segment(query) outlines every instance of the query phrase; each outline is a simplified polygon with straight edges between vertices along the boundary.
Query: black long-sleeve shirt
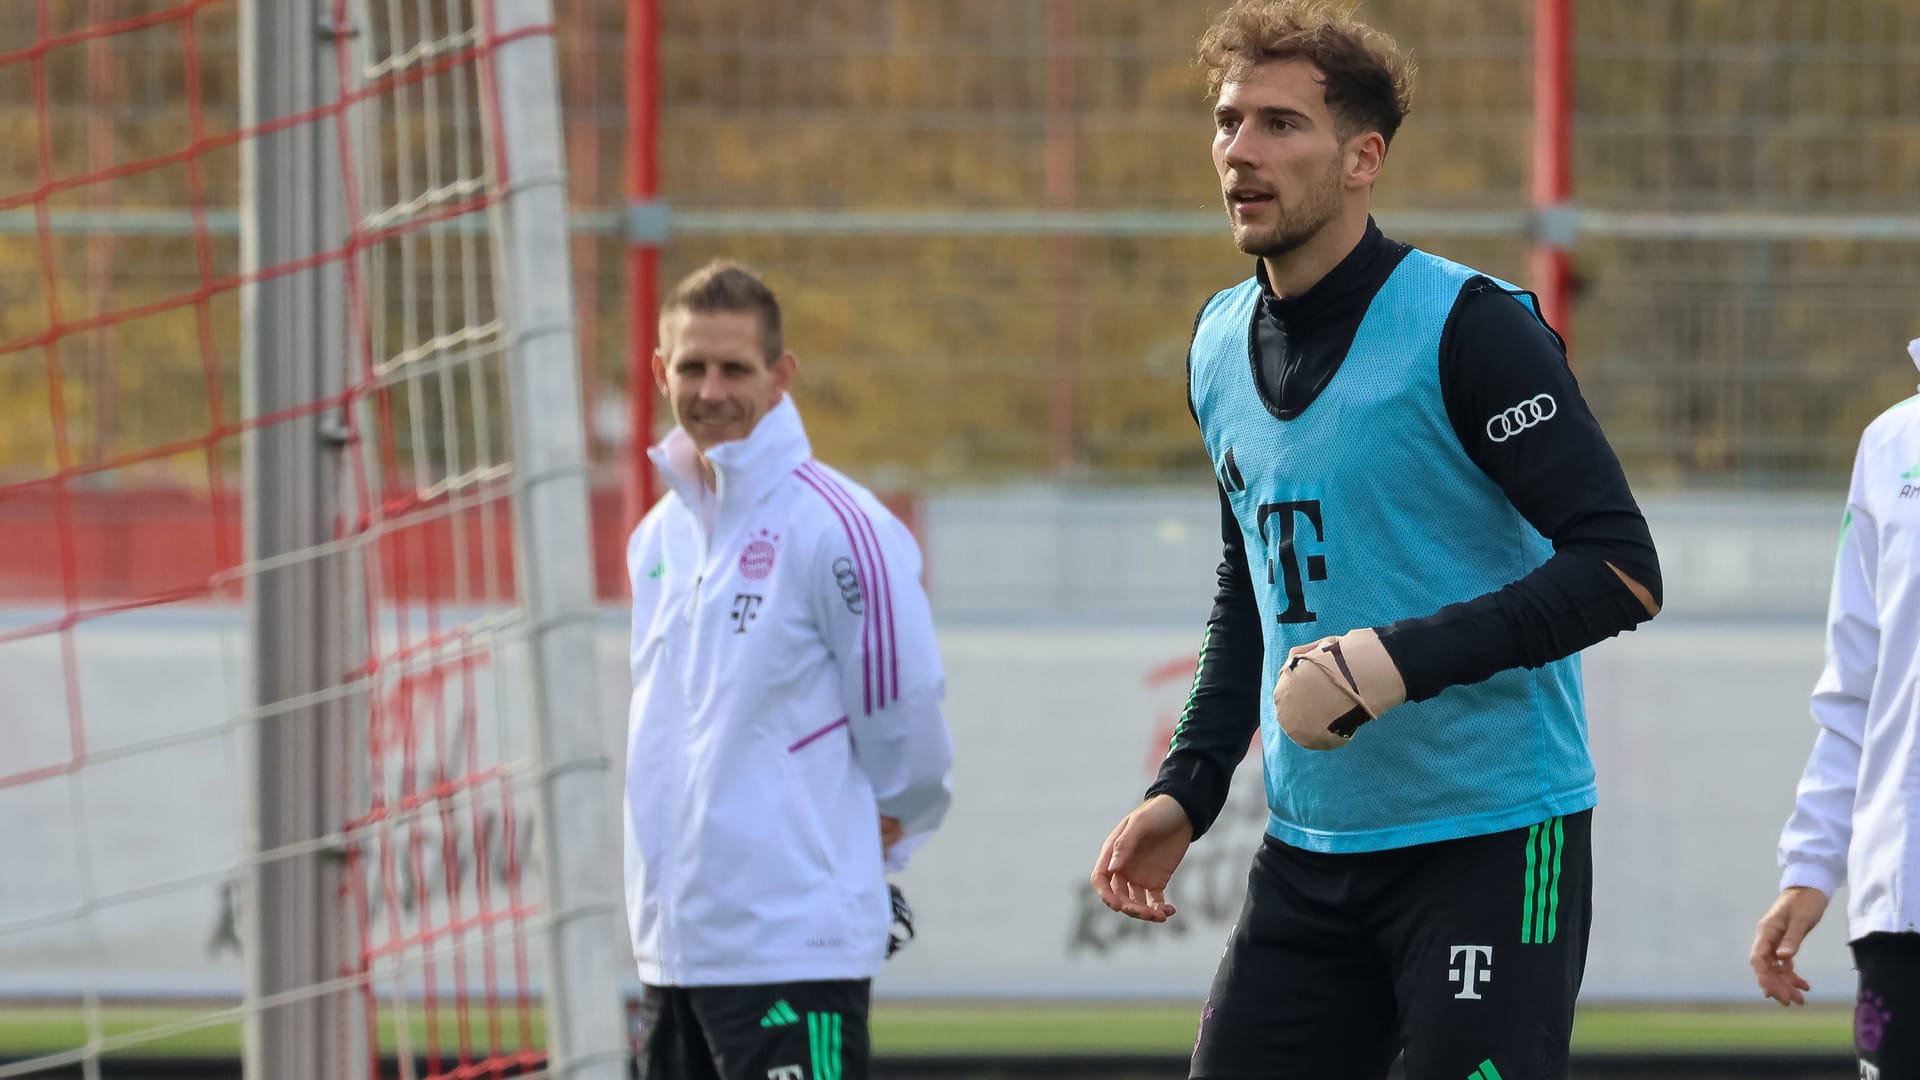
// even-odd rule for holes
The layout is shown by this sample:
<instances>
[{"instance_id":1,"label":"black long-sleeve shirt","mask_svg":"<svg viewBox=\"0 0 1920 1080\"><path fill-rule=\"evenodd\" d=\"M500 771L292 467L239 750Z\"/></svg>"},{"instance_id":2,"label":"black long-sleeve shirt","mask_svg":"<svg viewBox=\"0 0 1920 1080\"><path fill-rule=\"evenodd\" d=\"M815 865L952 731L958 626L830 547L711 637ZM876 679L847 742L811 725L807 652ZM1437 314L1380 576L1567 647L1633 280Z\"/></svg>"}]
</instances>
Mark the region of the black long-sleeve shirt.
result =
<instances>
[{"instance_id":1,"label":"black long-sleeve shirt","mask_svg":"<svg viewBox=\"0 0 1920 1080\"><path fill-rule=\"evenodd\" d=\"M1532 572L1498 590L1442 608L1431 615L1377 628L1413 702L1431 698L1448 687L1478 682L1510 667L1539 667L1626 630L1651 616L1608 564L1648 590L1657 607L1661 594L1659 566L1650 535L1613 451L1580 393L1560 339L1514 296L1489 279L1476 277L1464 285L1443 332L1439 353L1439 382L1446 411L1463 449L1531 525L1554 545L1554 555ZM1231 774L1245 752L1261 718L1264 632L1238 521L1223 489L1220 493L1223 556L1194 686L1174 742L1148 795L1169 794L1181 803L1198 837L1210 827L1225 801ZM1256 380L1265 408L1280 421L1290 420L1308 408L1343 363L1370 302L1411 248L1386 238L1371 221L1361 243L1326 277L1298 297L1277 298L1267 286L1263 263L1257 271L1264 290L1252 327ZM1497 421L1510 407L1544 393L1556 402L1554 421L1511 433Z\"/></svg>"}]
</instances>

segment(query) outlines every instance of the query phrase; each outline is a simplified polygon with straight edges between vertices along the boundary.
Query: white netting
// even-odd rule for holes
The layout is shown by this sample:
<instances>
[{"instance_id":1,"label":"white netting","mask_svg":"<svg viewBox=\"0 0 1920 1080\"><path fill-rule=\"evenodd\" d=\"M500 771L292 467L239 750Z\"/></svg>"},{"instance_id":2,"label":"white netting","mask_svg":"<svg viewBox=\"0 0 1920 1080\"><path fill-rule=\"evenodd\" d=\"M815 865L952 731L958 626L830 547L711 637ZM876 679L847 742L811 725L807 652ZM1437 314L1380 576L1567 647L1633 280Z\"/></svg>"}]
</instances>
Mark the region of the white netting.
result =
<instances>
[{"instance_id":1,"label":"white netting","mask_svg":"<svg viewBox=\"0 0 1920 1080\"><path fill-rule=\"evenodd\" d=\"M305 1055L336 1075L502 1076L545 1070L544 934L552 917L532 830L544 789L533 659L540 631L519 566L540 565L540 550L516 551L513 501L544 481L517 470L509 386L526 336L554 328L518 326L502 269L530 265L508 246L517 193L549 178L509 175L499 88L509 49L551 46L551 26L502 22L493 0L341 0L308 31L321 92L303 107L242 118L236 107L246 20L235 2L168 4L40 3L29 19L12 7L0 81L40 151L23 190L0 190L0 203L35 215L38 228L0 251L23 286L1 336L9 387L39 381L38 452L11 455L0 507L43 513L44 595L0 614L0 686L10 698L0 770L0 818L12 836L0 896L0 989L19 1000L0 1033L0 1077L77 1063L89 1077L117 1055L239 1054L243 1027L262 1022L264 1068ZM75 236L54 215L144 197L191 208L191 235L154 241L176 258L112 265L137 239ZM255 294L259 363L316 366L308 393L240 372L243 297ZM139 100L141 132L115 127L91 142L60 90L84 87L92 108ZM140 344L179 342L200 368L192 380L139 377ZM304 138L315 151L308 177L263 163L244 189L240 160ZM261 239L247 264L232 226L252 208L266 237L289 221L320 222L299 241ZM305 290L320 298L304 322L281 321L282 305ZM112 426L108 416L173 410L170 423ZM315 480L298 487L303 439ZM278 597L250 620L243 599ZM250 978L265 953L279 974ZM579 426L562 412L532 423Z\"/></svg>"}]
</instances>

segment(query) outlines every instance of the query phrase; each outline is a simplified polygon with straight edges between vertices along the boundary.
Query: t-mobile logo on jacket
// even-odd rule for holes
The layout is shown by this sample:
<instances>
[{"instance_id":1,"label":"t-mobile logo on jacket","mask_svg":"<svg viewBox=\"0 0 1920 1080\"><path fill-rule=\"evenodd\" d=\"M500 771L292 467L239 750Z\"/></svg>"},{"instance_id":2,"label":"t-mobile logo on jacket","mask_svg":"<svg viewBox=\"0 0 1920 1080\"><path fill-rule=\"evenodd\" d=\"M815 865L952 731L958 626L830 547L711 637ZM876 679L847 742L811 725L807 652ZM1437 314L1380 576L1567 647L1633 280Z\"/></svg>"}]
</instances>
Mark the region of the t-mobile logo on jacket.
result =
<instances>
[{"instance_id":1,"label":"t-mobile logo on jacket","mask_svg":"<svg viewBox=\"0 0 1920 1080\"><path fill-rule=\"evenodd\" d=\"M744 634L749 626L757 617L757 611L764 601L763 596L750 594L735 594L730 617L735 626L735 633Z\"/></svg>"}]
</instances>

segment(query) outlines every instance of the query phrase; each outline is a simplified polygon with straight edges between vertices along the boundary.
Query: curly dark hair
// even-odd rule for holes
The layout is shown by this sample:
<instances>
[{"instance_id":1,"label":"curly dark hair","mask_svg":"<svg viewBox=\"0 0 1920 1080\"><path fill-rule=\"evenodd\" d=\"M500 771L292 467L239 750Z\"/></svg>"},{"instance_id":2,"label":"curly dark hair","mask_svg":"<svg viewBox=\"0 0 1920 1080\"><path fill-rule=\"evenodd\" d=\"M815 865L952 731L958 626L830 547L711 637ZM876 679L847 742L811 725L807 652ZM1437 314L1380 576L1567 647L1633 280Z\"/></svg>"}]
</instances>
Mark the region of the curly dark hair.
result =
<instances>
[{"instance_id":1,"label":"curly dark hair","mask_svg":"<svg viewBox=\"0 0 1920 1080\"><path fill-rule=\"evenodd\" d=\"M1197 61L1206 73L1209 98L1217 98L1223 85L1263 63L1303 58L1322 73L1325 98L1341 139L1366 131L1378 131L1389 145L1411 107L1416 65L1391 37L1359 21L1352 10L1321 0L1238 0L1215 19L1198 43Z\"/></svg>"}]
</instances>

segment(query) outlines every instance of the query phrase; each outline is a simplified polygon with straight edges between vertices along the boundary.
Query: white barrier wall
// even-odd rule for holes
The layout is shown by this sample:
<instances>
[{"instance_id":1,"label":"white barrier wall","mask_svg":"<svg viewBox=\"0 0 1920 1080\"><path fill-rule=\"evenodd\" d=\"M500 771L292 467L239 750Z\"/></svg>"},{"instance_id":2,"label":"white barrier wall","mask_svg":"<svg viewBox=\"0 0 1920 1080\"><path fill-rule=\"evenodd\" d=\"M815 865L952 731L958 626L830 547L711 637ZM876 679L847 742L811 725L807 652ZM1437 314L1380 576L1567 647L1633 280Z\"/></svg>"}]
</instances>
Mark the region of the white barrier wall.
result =
<instances>
[{"instance_id":1,"label":"white barrier wall","mask_svg":"<svg viewBox=\"0 0 1920 1080\"><path fill-rule=\"evenodd\" d=\"M882 985L901 993L1196 995L1203 991L1238 908L1247 867L1266 821L1255 762L1243 766L1223 821L1187 857L1171 891L1182 913L1163 927L1136 923L1104 910L1084 882L1106 832L1140 796L1190 680L1194 633L1118 628L950 628L945 637L958 749L956 806L946 831L922 852L905 877L925 938L895 960ZM1585 672L1602 798L1595 825L1596 921L1586 984L1588 997L1748 999L1756 995L1744 963L1755 920L1775 893L1774 845L1814 730L1803 703L1819 667L1821 631L1814 623L1749 627L1674 622L1608 642L1588 654ZM1852 978L1838 919L1821 928L1803 955L1802 968L1828 1001L1846 1000Z\"/></svg>"},{"instance_id":2,"label":"white barrier wall","mask_svg":"<svg viewBox=\"0 0 1920 1080\"><path fill-rule=\"evenodd\" d=\"M903 880L920 919L921 939L891 964L880 983L882 993L1192 997L1202 993L1238 905L1245 869L1264 822L1257 776L1243 769L1229 814L1187 859L1172 891L1183 912L1165 927L1132 923L1101 908L1084 882L1102 838L1144 788L1190 679L1197 627L987 623L954 618L942 625L957 746L956 803L947 828L919 854ZM1587 983L1589 996L1748 1000L1754 994L1743 964L1753 921L1774 893L1773 844L1813 731L1804 702L1819 665L1821 628L1806 620L1744 625L1664 619L1590 652L1585 670L1603 797L1596 825L1597 919ZM220 872L239 852L241 748L220 740L89 766L77 787L64 779L0 789L0 924L71 909L81 895L82 851L73 800L84 800L86 869L97 893ZM95 982L110 988L157 991L233 989L241 977L215 882L100 909L86 923L0 935L0 989L51 989ZM136 614L95 624L78 635L81 680L95 753L138 738L200 726L230 708L240 619L226 611ZM0 698L7 771L58 758L66 732L56 644L35 641L0 649ZM1821 998L1844 1001L1851 977L1836 918L1816 934L1803 963ZM608 611L600 637L604 701L624 700L625 615ZM438 837L429 837L428 877L440 873ZM608 719L608 746L621 747L617 714Z\"/></svg>"},{"instance_id":3,"label":"white barrier wall","mask_svg":"<svg viewBox=\"0 0 1920 1080\"><path fill-rule=\"evenodd\" d=\"M1185 487L1087 488L1044 486L950 494L926 500L922 506L931 591L943 616L993 619L1121 618L1179 623L1204 616L1221 550L1217 494L1203 478ZM1824 610L1846 489L1842 481L1830 492L1698 492L1647 497L1640 500L1661 556L1668 610L1684 618L1820 617Z\"/></svg>"}]
</instances>

